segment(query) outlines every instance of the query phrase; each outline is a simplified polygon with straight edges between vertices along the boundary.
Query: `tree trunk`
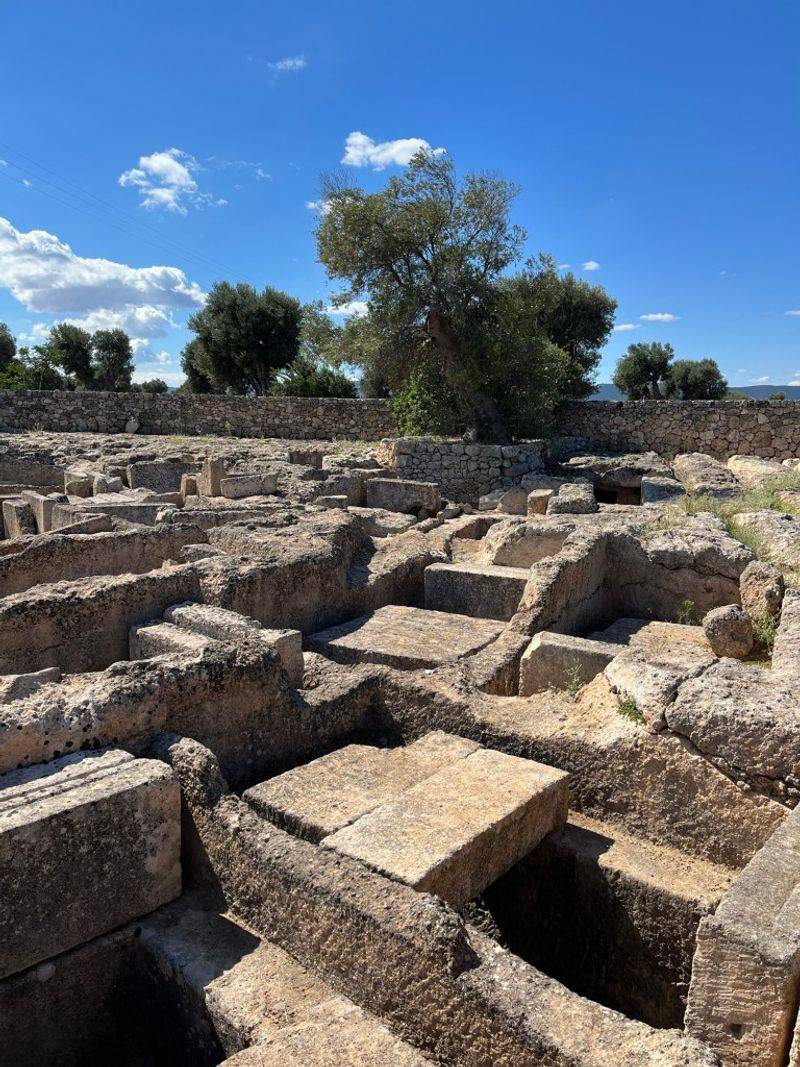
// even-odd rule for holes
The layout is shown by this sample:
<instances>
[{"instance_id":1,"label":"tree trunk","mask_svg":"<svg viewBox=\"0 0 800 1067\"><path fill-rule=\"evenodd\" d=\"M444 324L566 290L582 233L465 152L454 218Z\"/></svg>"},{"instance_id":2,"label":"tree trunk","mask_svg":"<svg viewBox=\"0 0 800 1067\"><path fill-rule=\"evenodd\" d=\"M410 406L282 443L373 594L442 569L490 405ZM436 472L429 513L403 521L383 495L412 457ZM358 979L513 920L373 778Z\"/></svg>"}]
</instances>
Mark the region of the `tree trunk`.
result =
<instances>
[{"instance_id":1,"label":"tree trunk","mask_svg":"<svg viewBox=\"0 0 800 1067\"><path fill-rule=\"evenodd\" d=\"M427 318L427 332L441 356L444 379L452 390L460 406L469 413L478 439L503 444L511 439L506 422L495 401L472 383L468 367L465 363L447 317L432 309Z\"/></svg>"}]
</instances>

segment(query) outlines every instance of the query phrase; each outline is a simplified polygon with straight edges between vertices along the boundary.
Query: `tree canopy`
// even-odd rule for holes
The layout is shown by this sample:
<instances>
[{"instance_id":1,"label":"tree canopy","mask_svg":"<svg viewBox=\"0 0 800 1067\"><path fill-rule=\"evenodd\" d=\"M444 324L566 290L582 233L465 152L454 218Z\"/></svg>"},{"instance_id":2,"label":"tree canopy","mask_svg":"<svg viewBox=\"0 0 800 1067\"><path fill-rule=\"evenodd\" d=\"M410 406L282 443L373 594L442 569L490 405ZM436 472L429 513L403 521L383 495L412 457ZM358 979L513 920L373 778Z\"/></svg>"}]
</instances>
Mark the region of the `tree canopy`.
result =
<instances>
[{"instance_id":1,"label":"tree canopy","mask_svg":"<svg viewBox=\"0 0 800 1067\"><path fill-rule=\"evenodd\" d=\"M338 297L343 306L366 297L367 315L347 321L332 345L333 359L361 367L363 393L392 396L401 422L409 431L472 432L478 437L503 441L513 434L545 433L557 401L591 394L591 376L612 325L616 304L602 288L559 273L548 256L528 263L520 273L509 276L508 269L518 260L526 233L510 221L510 210L518 188L498 176L469 174L459 183L452 162L442 155L418 153L402 177L393 177L382 191L370 194L346 184L330 182L324 187L325 209L317 230L318 253L330 276L344 281L348 287Z\"/></svg>"},{"instance_id":2,"label":"tree canopy","mask_svg":"<svg viewBox=\"0 0 800 1067\"><path fill-rule=\"evenodd\" d=\"M196 391L220 391L256 395L268 395L277 371L289 365L299 352L301 317L300 303L293 297L269 287L260 292L250 285L219 282L212 287L204 307L190 318L187 325L197 336L184 347L182 365Z\"/></svg>"},{"instance_id":3,"label":"tree canopy","mask_svg":"<svg viewBox=\"0 0 800 1067\"><path fill-rule=\"evenodd\" d=\"M685 400L696 399L720 399L728 393L728 383L722 375L716 362L711 359L673 361L675 353L670 344L657 342L645 343L630 344L625 354L618 362L613 379L613 384L624 393L629 400L676 398Z\"/></svg>"},{"instance_id":4,"label":"tree canopy","mask_svg":"<svg viewBox=\"0 0 800 1067\"><path fill-rule=\"evenodd\" d=\"M16 341L7 324L0 321L0 370L4 369L16 357L17 351Z\"/></svg>"}]
</instances>

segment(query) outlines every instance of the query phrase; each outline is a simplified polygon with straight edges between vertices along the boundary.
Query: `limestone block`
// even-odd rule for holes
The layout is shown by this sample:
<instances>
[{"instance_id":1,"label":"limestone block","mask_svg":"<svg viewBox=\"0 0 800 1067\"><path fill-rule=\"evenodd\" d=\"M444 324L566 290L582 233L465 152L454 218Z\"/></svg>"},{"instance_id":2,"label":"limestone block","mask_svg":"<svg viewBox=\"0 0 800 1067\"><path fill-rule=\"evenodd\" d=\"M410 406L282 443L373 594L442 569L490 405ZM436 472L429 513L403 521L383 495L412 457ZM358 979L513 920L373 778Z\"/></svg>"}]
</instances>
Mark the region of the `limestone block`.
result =
<instances>
[{"instance_id":1,"label":"limestone block","mask_svg":"<svg viewBox=\"0 0 800 1067\"><path fill-rule=\"evenodd\" d=\"M6 675L0 676L0 704L4 704L30 696L43 686L52 682L59 681L61 677L61 670L57 667L50 667L35 672L16 675Z\"/></svg>"},{"instance_id":2,"label":"limestone block","mask_svg":"<svg viewBox=\"0 0 800 1067\"><path fill-rule=\"evenodd\" d=\"M17 498L2 500L2 516L6 539L13 539L36 534L37 530L33 509L27 501Z\"/></svg>"},{"instance_id":3,"label":"limestone block","mask_svg":"<svg viewBox=\"0 0 800 1067\"><path fill-rule=\"evenodd\" d=\"M707 613L703 619L703 628L710 645L716 655L737 658L744 658L751 652L754 639L752 622L748 614L736 605L728 605L713 609Z\"/></svg>"},{"instance_id":4,"label":"limestone block","mask_svg":"<svg viewBox=\"0 0 800 1067\"><path fill-rule=\"evenodd\" d=\"M741 492L741 486L731 472L720 462L707 454L696 452L676 455L672 464L675 476L687 489L694 493L711 496L720 499L730 498Z\"/></svg>"},{"instance_id":5,"label":"limestone block","mask_svg":"<svg viewBox=\"0 0 800 1067\"><path fill-rule=\"evenodd\" d=\"M128 486L133 489L141 487L151 489L157 492L178 492L180 488L182 475L191 469L189 465L182 461L139 461L128 465L126 469Z\"/></svg>"},{"instance_id":6,"label":"limestone block","mask_svg":"<svg viewBox=\"0 0 800 1067\"><path fill-rule=\"evenodd\" d=\"M277 474L244 474L228 475L220 479L220 489L221 495L229 499L239 499L252 496L269 495L275 493L277 486Z\"/></svg>"},{"instance_id":7,"label":"limestone block","mask_svg":"<svg viewBox=\"0 0 800 1067\"><path fill-rule=\"evenodd\" d=\"M348 506L348 496L343 494L341 495L321 495L315 498L312 502L314 505L325 508L334 509L346 510Z\"/></svg>"},{"instance_id":8,"label":"limestone block","mask_svg":"<svg viewBox=\"0 0 800 1067\"><path fill-rule=\"evenodd\" d=\"M554 493L554 489L534 489L529 492L527 498L526 509L528 515L542 515L546 513L548 504Z\"/></svg>"},{"instance_id":9,"label":"limestone block","mask_svg":"<svg viewBox=\"0 0 800 1067\"><path fill-rule=\"evenodd\" d=\"M58 493L46 495L27 490L21 493L21 497L30 505L33 511L37 529L39 533L46 533L51 531L53 510L56 504L68 504L67 495Z\"/></svg>"},{"instance_id":10,"label":"limestone block","mask_svg":"<svg viewBox=\"0 0 800 1067\"><path fill-rule=\"evenodd\" d=\"M67 495L82 497L88 497L92 495L93 489L93 476L87 473L78 471L66 470L64 473L64 490Z\"/></svg>"},{"instance_id":11,"label":"limestone block","mask_svg":"<svg viewBox=\"0 0 800 1067\"><path fill-rule=\"evenodd\" d=\"M405 747L385 749L364 745L349 745L252 787L242 796L259 813L277 825L308 840L316 842L352 823L383 803L438 772L442 767L464 758L479 747L477 743L435 730Z\"/></svg>"},{"instance_id":12,"label":"limestone block","mask_svg":"<svg viewBox=\"0 0 800 1067\"><path fill-rule=\"evenodd\" d=\"M515 614L530 576L530 570L522 568L462 562L449 564L436 563L426 567L424 577L425 605L428 609L490 619L509 620Z\"/></svg>"},{"instance_id":13,"label":"limestone block","mask_svg":"<svg viewBox=\"0 0 800 1067\"><path fill-rule=\"evenodd\" d=\"M643 476L641 483L641 504L658 503L673 500L685 495L685 490L682 484L674 478L662 476Z\"/></svg>"},{"instance_id":14,"label":"limestone block","mask_svg":"<svg viewBox=\"0 0 800 1067\"><path fill-rule=\"evenodd\" d=\"M504 492L498 501L497 506L497 510L510 514L525 515L527 510L528 491L522 488L514 488Z\"/></svg>"},{"instance_id":15,"label":"limestone block","mask_svg":"<svg viewBox=\"0 0 800 1067\"><path fill-rule=\"evenodd\" d=\"M417 521L414 516L390 511L384 509L353 506L349 508L350 514L356 515L360 519L366 534L371 537L385 537L401 533L415 525ZM319 502L319 497L315 502Z\"/></svg>"},{"instance_id":16,"label":"limestone block","mask_svg":"<svg viewBox=\"0 0 800 1067\"><path fill-rule=\"evenodd\" d=\"M409 607L388 606L351 621L317 632L306 639L307 650L320 652L339 662L348 663L373 662L404 669L432 668L475 653L495 640L504 629L501 622Z\"/></svg>"},{"instance_id":17,"label":"limestone block","mask_svg":"<svg viewBox=\"0 0 800 1067\"><path fill-rule=\"evenodd\" d=\"M245 634L262 642L276 652L293 686L298 687L302 684L303 674L302 638L300 631L291 629L265 629L258 620L220 607L191 602L170 606L164 613L165 621L187 631L217 640L226 641L234 639L237 633Z\"/></svg>"},{"instance_id":18,"label":"limestone block","mask_svg":"<svg viewBox=\"0 0 800 1067\"><path fill-rule=\"evenodd\" d=\"M593 486L587 482L564 483L557 494L550 499L547 506L547 514L586 514L598 511L599 507L595 497Z\"/></svg>"},{"instance_id":19,"label":"limestone block","mask_svg":"<svg viewBox=\"0 0 800 1067\"><path fill-rule=\"evenodd\" d=\"M685 1021L687 1033L707 1043L727 1067L751 1067L756 1064L777 1065L786 1062L790 1029L794 1021L800 970L800 809L796 809L743 869L724 896L714 915L704 917L699 926Z\"/></svg>"},{"instance_id":20,"label":"limestone block","mask_svg":"<svg viewBox=\"0 0 800 1067\"><path fill-rule=\"evenodd\" d=\"M360 860L369 866L419 890L434 893L457 907L474 898L530 851L551 831L565 824L568 804L568 775L545 765L488 749L479 749L407 790L323 840L320 845Z\"/></svg>"},{"instance_id":21,"label":"limestone block","mask_svg":"<svg viewBox=\"0 0 800 1067\"><path fill-rule=\"evenodd\" d=\"M224 462L222 458L209 456L204 461L201 473L197 479L197 488L199 496L216 497L221 495L220 481L225 474Z\"/></svg>"},{"instance_id":22,"label":"limestone block","mask_svg":"<svg viewBox=\"0 0 800 1067\"><path fill-rule=\"evenodd\" d=\"M209 645L211 639L168 623L147 623L131 627L129 637L130 659L135 660L167 655L185 655L200 656Z\"/></svg>"},{"instance_id":23,"label":"limestone block","mask_svg":"<svg viewBox=\"0 0 800 1067\"><path fill-rule=\"evenodd\" d=\"M764 459L758 456L734 455L729 458L727 464L728 469L742 486L750 489L759 488L767 482L784 476L786 471L782 464L775 460Z\"/></svg>"},{"instance_id":24,"label":"limestone block","mask_svg":"<svg viewBox=\"0 0 800 1067\"><path fill-rule=\"evenodd\" d=\"M324 452L318 449L308 449L296 448L294 449L289 449L288 456L289 463L307 466L317 469L322 469L323 463Z\"/></svg>"},{"instance_id":25,"label":"limestone block","mask_svg":"<svg viewBox=\"0 0 800 1067\"><path fill-rule=\"evenodd\" d=\"M441 508L441 493L436 483L398 479L370 478L366 483L366 506L386 509L390 511L409 513L417 513L422 510L431 515L436 514Z\"/></svg>"},{"instance_id":26,"label":"limestone block","mask_svg":"<svg viewBox=\"0 0 800 1067\"><path fill-rule=\"evenodd\" d=\"M600 673L621 650L618 645L574 636L543 631L536 634L521 658L520 667L520 696L526 696L549 689L563 690L575 684L584 685Z\"/></svg>"},{"instance_id":27,"label":"limestone block","mask_svg":"<svg viewBox=\"0 0 800 1067\"><path fill-rule=\"evenodd\" d=\"M784 580L780 571L771 564L754 560L743 570L739 581L741 606L755 621L778 615L780 611L785 589Z\"/></svg>"},{"instance_id":28,"label":"limestone block","mask_svg":"<svg viewBox=\"0 0 800 1067\"><path fill-rule=\"evenodd\" d=\"M78 753L0 776L0 976L6 976L62 952L159 907L180 894L180 799L178 783L169 767L159 761L136 759L121 750L108 749L97 752Z\"/></svg>"},{"instance_id":29,"label":"limestone block","mask_svg":"<svg viewBox=\"0 0 800 1067\"><path fill-rule=\"evenodd\" d=\"M183 474L181 478L180 493L184 499L188 496L198 495L198 481L199 475Z\"/></svg>"}]
</instances>

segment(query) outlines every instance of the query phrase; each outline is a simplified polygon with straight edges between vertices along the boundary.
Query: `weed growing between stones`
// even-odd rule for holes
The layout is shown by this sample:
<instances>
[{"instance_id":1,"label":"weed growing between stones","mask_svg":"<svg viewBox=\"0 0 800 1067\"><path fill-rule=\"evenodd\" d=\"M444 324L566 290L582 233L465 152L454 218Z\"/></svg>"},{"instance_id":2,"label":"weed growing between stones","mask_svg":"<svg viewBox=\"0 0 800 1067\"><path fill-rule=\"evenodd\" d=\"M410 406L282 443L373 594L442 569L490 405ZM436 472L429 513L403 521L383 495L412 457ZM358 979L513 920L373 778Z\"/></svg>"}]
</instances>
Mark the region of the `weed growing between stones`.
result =
<instances>
[{"instance_id":1,"label":"weed growing between stones","mask_svg":"<svg viewBox=\"0 0 800 1067\"><path fill-rule=\"evenodd\" d=\"M696 613L696 609L694 601L688 599L683 601L676 622L681 625L695 625L697 622Z\"/></svg>"},{"instance_id":2,"label":"weed growing between stones","mask_svg":"<svg viewBox=\"0 0 800 1067\"><path fill-rule=\"evenodd\" d=\"M645 721L644 716L633 699L629 698L625 698L619 702L618 709L618 713L625 718L638 724L644 724Z\"/></svg>"},{"instance_id":3,"label":"weed growing between stones","mask_svg":"<svg viewBox=\"0 0 800 1067\"><path fill-rule=\"evenodd\" d=\"M579 664L574 664L569 673L569 681L563 692L569 699L574 700L584 685L583 674L582 670Z\"/></svg>"}]
</instances>

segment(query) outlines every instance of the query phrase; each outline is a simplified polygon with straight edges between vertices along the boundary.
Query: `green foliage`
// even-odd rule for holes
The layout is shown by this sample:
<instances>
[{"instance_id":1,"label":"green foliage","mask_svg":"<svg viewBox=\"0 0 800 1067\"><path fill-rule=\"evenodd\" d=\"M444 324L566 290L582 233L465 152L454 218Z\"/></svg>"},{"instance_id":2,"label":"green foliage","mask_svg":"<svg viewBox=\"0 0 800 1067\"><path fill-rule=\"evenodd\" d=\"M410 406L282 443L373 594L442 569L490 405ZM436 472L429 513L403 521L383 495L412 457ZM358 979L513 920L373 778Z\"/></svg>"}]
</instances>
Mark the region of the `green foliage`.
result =
<instances>
[{"instance_id":1,"label":"green foliage","mask_svg":"<svg viewBox=\"0 0 800 1067\"><path fill-rule=\"evenodd\" d=\"M563 692L570 699L574 700L584 685L583 672L580 664L575 663L569 672L569 681Z\"/></svg>"},{"instance_id":2,"label":"green foliage","mask_svg":"<svg viewBox=\"0 0 800 1067\"><path fill-rule=\"evenodd\" d=\"M129 336L121 329L97 330L92 337L94 383L96 388L107 391L126 391L130 389L132 374L134 369L132 348Z\"/></svg>"},{"instance_id":3,"label":"green foliage","mask_svg":"<svg viewBox=\"0 0 800 1067\"><path fill-rule=\"evenodd\" d=\"M396 391L392 401L392 408L400 435L408 436L434 434L455 435L463 433L466 428L465 421L454 408L438 365L433 361L427 363L421 363L413 369L404 385Z\"/></svg>"},{"instance_id":4,"label":"green foliage","mask_svg":"<svg viewBox=\"0 0 800 1067\"><path fill-rule=\"evenodd\" d=\"M697 623L696 608L694 601L687 599L682 602L677 619L677 623L683 625L693 625Z\"/></svg>"},{"instance_id":5,"label":"green foliage","mask_svg":"<svg viewBox=\"0 0 800 1067\"><path fill-rule=\"evenodd\" d=\"M81 328L69 323L58 323L51 328L44 346L52 363L62 369L64 373L74 378L78 386L87 389L93 388L96 384L93 345L93 336Z\"/></svg>"},{"instance_id":6,"label":"green foliage","mask_svg":"<svg viewBox=\"0 0 800 1067\"><path fill-rule=\"evenodd\" d=\"M369 296L372 323L386 349L393 349L392 386L401 387L422 355L429 355L438 363L454 405L481 437L504 439L509 431L494 399L484 391L481 342L486 327L492 286L509 265L518 259L525 233L509 222L509 209L518 188L496 176L471 174L458 184L452 163L443 155L421 152L414 157L403 176L391 178L384 190L369 195L356 187L329 182L324 190L326 209L317 231L318 255L331 277L343 279L349 285L341 300L353 300L365 293Z\"/></svg>"},{"instance_id":7,"label":"green foliage","mask_svg":"<svg viewBox=\"0 0 800 1067\"><path fill-rule=\"evenodd\" d=\"M182 355L182 365L189 381L201 391L226 391L239 394L268 395L277 371L288 366L298 354L300 342L301 310L299 302L286 294L269 287L258 293L251 285L220 282L213 285L203 309L189 318L187 326L197 335L186 347Z\"/></svg>"},{"instance_id":8,"label":"green foliage","mask_svg":"<svg viewBox=\"0 0 800 1067\"><path fill-rule=\"evenodd\" d=\"M4 366L0 372L0 389L17 391L26 390L50 390L66 388L68 385L51 363L45 351L40 348L32 349L20 348L17 357Z\"/></svg>"},{"instance_id":9,"label":"green foliage","mask_svg":"<svg viewBox=\"0 0 800 1067\"><path fill-rule=\"evenodd\" d=\"M317 364L308 357L298 356L289 366L279 373L271 389L271 395L314 397L353 398L357 396L356 384L344 373L324 364Z\"/></svg>"},{"instance_id":10,"label":"green foliage","mask_svg":"<svg viewBox=\"0 0 800 1067\"><path fill-rule=\"evenodd\" d=\"M618 362L613 378L613 383L629 400L662 399L668 388L670 366L674 357L674 350L670 344L657 342L631 344Z\"/></svg>"},{"instance_id":11,"label":"green foliage","mask_svg":"<svg viewBox=\"0 0 800 1067\"><path fill-rule=\"evenodd\" d=\"M627 698L620 701L617 709L619 714L625 718L638 724L645 724L645 719L643 713L641 712L636 703L632 698Z\"/></svg>"},{"instance_id":12,"label":"green foliage","mask_svg":"<svg viewBox=\"0 0 800 1067\"><path fill-rule=\"evenodd\" d=\"M771 401L775 402L780 401L785 401L787 398L785 392L781 391L775 391L766 397L767 401Z\"/></svg>"},{"instance_id":13,"label":"green foliage","mask_svg":"<svg viewBox=\"0 0 800 1067\"><path fill-rule=\"evenodd\" d=\"M753 631L757 643L771 656L774 648L774 643L780 620L779 614L775 613L771 613L757 618L752 618Z\"/></svg>"},{"instance_id":14,"label":"green foliage","mask_svg":"<svg viewBox=\"0 0 800 1067\"><path fill-rule=\"evenodd\" d=\"M726 396L728 389L728 383L722 375L716 362L710 358L699 360L680 360L675 362L670 369L668 381L668 394L684 400L719 400Z\"/></svg>"},{"instance_id":15,"label":"green foliage","mask_svg":"<svg viewBox=\"0 0 800 1067\"><path fill-rule=\"evenodd\" d=\"M164 394L169 391L169 387L165 381L159 378L154 378L131 386L131 391L136 392L142 392L152 394Z\"/></svg>"},{"instance_id":16,"label":"green foliage","mask_svg":"<svg viewBox=\"0 0 800 1067\"><path fill-rule=\"evenodd\" d=\"M4 371L15 358L17 353L16 341L6 323L0 321L0 371Z\"/></svg>"}]
</instances>

